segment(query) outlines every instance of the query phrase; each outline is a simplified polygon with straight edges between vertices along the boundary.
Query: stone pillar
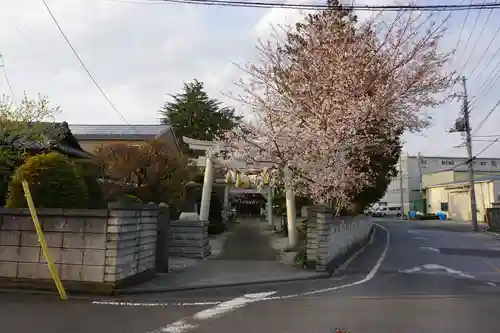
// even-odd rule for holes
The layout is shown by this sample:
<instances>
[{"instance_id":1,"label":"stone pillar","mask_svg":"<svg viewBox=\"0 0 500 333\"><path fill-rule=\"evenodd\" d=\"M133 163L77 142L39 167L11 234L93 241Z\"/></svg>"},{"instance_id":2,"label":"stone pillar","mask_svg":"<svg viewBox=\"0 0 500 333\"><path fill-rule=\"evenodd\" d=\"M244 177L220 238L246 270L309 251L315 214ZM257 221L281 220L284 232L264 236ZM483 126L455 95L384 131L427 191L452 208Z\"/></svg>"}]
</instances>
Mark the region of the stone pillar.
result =
<instances>
[{"instance_id":1,"label":"stone pillar","mask_svg":"<svg viewBox=\"0 0 500 333\"><path fill-rule=\"evenodd\" d=\"M230 210L229 203L229 196L230 186L228 185L226 185L224 191L224 201L223 205L222 216L224 223L228 224L229 214L229 208Z\"/></svg>"},{"instance_id":2,"label":"stone pillar","mask_svg":"<svg viewBox=\"0 0 500 333\"><path fill-rule=\"evenodd\" d=\"M305 248L306 262L305 264L306 268L315 269L316 267L316 256L318 247L317 236L317 211L314 206L308 206L305 211L306 215L306 241Z\"/></svg>"},{"instance_id":3,"label":"stone pillar","mask_svg":"<svg viewBox=\"0 0 500 333\"><path fill-rule=\"evenodd\" d=\"M206 157L206 162L202 195L200 209L200 221L208 221L209 217L210 202L211 198L212 188L214 180L214 171L213 160L212 162L211 157L208 153Z\"/></svg>"},{"instance_id":4,"label":"stone pillar","mask_svg":"<svg viewBox=\"0 0 500 333\"><path fill-rule=\"evenodd\" d=\"M274 228L273 213L273 203L272 205L273 197L273 191L272 186L269 185L267 188L267 215L268 225L273 228Z\"/></svg>"},{"instance_id":5,"label":"stone pillar","mask_svg":"<svg viewBox=\"0 0 500 333\"><path fill-rule=\"evenodd\" d=\"M294 197L293 189L290 186L286 185L285 194L286 205L287 217L288 235L289 243L289 248L292 248L296 246L298 242L296 222L295 195ZM286 182L290 182L291 174L290 170L286 167L285 174Z\"/></svg>"},{"instance_id":6,"label":"stone pillar","mask_svg":"<svg viewBox=\"0 0 500 333\"><path fill-rule=\"evenodd\" d=\"M316 216L316 239L317 243L316 260L316 271L320 272L324 272L328 271L328 265L330 258L332 255L330 252L331 248L330 243L331 228L333 227L332 211L324 206L315 206Z\"/></svg>"},{"instance_id":7,"label":"stone pillar","mask_svg":"<svg viewBox=\"0 0 500 333\"><path fill-rule=\"evenodd\" d=\"M168 207L160 206L159 209L157 223L157 232L156 255L156 260L155 264L157 272L164 273L168 273L169 269L169 260L170 234L170 225L169 212Z\"/></svg>"}]
</instances>

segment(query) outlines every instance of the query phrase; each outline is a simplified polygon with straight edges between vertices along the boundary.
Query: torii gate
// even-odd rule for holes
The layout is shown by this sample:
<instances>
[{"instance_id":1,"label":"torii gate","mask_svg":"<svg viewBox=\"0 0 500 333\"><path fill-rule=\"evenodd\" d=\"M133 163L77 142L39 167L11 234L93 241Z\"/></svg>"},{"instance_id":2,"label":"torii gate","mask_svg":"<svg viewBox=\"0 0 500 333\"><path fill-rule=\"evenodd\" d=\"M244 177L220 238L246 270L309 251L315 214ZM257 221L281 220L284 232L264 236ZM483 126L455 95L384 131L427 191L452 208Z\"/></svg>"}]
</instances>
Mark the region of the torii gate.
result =
<instances>
[{"instance_id":1,"label":"torii gate","mask_svg":"<svg viewBox=\"0 0 500 333\"><path fill-rule=\"evenodd\" d=\"M206 141L183 137L183 141L192 149L205 151L205 156L197 158L197 165L205 168L199 217L200 221L208 221L212 188L214 181L214 164L223 165L230 169L235 169L246 170L250 169L257 170L272 166L270 162L258 162L250 166L245 162L241 160L235 159L224 160L215 158L212 152L219 152L224 149L217 143L210 141ZM286 189L286 205L289 243L289 247L297 246L296 216L294 192L290 189ZM273 219L272 196L272 187L267 185L267 219L269 226L274 226ZM229 206L229 196L230 186L226 183L224 195L224 209L226 213Z\"/></svg>"}]
</instances>

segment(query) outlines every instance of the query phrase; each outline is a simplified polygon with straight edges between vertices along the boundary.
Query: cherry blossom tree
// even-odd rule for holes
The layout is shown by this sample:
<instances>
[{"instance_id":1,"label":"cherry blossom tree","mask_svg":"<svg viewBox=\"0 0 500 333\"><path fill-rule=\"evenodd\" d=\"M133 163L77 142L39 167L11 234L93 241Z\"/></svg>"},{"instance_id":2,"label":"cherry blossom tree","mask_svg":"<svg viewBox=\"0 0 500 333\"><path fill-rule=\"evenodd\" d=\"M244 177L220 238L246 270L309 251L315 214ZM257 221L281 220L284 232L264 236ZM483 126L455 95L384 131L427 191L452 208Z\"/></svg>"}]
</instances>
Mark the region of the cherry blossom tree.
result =
<instances>
[{"instance_id":1,"label":"cherry blossom tree","mask_svg":"<svg viewBox=\"0 0 500 333\"><path fill-rule=\"evenodd\" d=\"M333 202L338 210L349 206L352 195L369 181L368 172L356 165L369 163L370 151L376 151L380 154L394 150L386 144L392 138L397 139L404 130L419 131L429 123L421 115L421 109L441 105L446 99L445 91L454 83L454 75L444 70L451 53L439 52L439 43L443 35L446 20L434 21L433 17L406 11L394 14L389 21L380 15L360 23L352 11L341 7L337 1L329 1L329 8L307 16L294 27L276 28L272 37L267 43L259 42L260 61L244 68L250 79L239 83L245 93L238 97L252 108L254 121L243 128L227 133L227 141L231 143L231 154L253 161L264 160L272 162L278 170L290 170L290 177L283 178L283 173L275 173L274 182L285 181L286 185L292 186L297 194L306 194L318 202ZM373 131L373 123L380 123L378 131Z\"/></svg>"}]
</instances>

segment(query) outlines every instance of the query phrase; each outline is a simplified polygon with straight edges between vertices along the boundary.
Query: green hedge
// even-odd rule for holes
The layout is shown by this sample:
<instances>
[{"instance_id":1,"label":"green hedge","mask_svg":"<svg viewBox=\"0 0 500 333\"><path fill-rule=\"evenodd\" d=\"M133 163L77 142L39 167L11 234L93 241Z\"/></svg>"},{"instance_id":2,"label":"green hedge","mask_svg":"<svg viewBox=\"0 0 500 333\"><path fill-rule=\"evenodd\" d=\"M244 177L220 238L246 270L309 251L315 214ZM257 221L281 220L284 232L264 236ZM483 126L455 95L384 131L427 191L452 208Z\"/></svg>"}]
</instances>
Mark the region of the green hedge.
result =
<instances>
[{"instance_id":1,"label":"green hedge","mask_svg":"<svg viewBox=\"0 0 500 333\"><path fill-rule=\"evenodd\" d=\"M82 177L85 183L87 189L88 195L88 201L87 208L93 209L106 208L107 206L102 187L98 180L99 178L103 178L103 174L99 165L92 160L86 159L79 159L73 161Z\"/></svg>"},{"instance_id":2,"label":"green hedge","mask_svg":"<svg viewBox=\"0 0 500 333\"><path fill-rule=\"evenodd\" d=\"M73 163L65 156L59 153L52 152L30 157L21 166L17 168L9 185L9 191L6 202L6 207L21 208L28 207L24 194L22 183L23 178L28 182L34 203L37 208L87 208L88 202L88 193L84 179Z\"/></svg>"}]
</instances>

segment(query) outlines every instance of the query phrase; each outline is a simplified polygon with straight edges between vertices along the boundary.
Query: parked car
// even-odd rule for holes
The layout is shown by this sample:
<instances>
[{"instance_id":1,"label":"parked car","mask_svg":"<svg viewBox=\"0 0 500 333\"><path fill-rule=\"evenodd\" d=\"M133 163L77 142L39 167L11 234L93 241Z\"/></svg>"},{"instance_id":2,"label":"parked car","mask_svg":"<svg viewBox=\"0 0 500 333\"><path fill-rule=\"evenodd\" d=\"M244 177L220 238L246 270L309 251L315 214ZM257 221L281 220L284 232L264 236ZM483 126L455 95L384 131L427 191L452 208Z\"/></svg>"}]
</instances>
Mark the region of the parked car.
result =
<instances>
[{"instance_id":1,"label":"parked car","mask_svg":"<svg viewBox=\"0 0 500 333\"><path fill-rule=\"evenodd\" d=\"M372 212L372 216L375 217L382 217L386 216L387 211L387 207L379 207Z\"/></svg>"},{"instance_id":2,"label":"parked car","mask_svg":"<svg viewBox=\"0 0 500 333\"><path fill-rule=\"evenodd\" d=\"M395 207L388 207L388 210L386 211L386 215L389 216L401 217L401 207L397 206L393 206Z\"/></svg>"},{"instance_id":3,"label":"parked car","mask_svg":"<svg viewBox=\"0 0 500 333\"><path fill-rule=\"evenodd\" d=\"M372 216L375 217L384 217L388 216L395 217L401 217L401 208L396 206L397 207L391 207L383 206L385 207L380 207L373 211Z\"/></svg>"}]
</instances>

